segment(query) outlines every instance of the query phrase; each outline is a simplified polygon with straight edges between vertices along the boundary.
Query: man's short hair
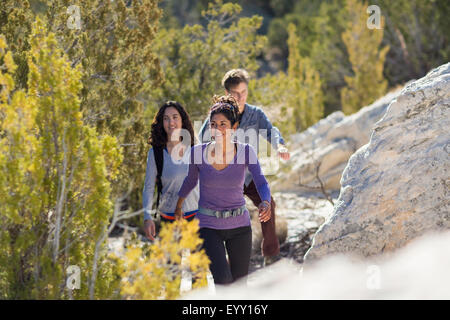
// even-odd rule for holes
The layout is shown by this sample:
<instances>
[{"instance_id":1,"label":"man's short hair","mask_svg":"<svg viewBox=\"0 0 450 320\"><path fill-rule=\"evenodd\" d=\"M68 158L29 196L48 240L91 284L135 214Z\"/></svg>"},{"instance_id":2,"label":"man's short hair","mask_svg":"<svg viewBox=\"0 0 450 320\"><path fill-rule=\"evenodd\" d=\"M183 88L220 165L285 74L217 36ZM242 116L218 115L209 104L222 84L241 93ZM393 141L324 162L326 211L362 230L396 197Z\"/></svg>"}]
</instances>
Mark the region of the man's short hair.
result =
<instances>
[{"instance_id":1,"label":"man's short hair","mask_svg":"<svg viewBox=\"0 0 450 320\"><path fill-rule=\"evenodd\" d=\"M243 69L232 69L225 74L222 80L222 85L228 92L233 87L241 83L241 82L245 82L248 85L250 79L249 75L247 71Z\"/></svg>"}]
</instances>

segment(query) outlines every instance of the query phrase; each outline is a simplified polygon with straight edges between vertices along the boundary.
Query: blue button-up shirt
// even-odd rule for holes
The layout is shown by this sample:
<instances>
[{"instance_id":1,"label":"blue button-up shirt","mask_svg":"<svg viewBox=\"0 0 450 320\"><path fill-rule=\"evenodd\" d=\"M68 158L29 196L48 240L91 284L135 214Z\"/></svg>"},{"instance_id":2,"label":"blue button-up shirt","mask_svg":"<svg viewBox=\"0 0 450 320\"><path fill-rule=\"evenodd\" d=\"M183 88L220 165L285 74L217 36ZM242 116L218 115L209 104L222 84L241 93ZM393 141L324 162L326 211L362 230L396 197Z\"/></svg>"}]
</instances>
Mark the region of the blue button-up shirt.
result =
<instances>
[{"instance_id":1,"label":"blue button-up shirt","mask_svg":"<svg viewBox=\"0 0 450 320\"><path fill-rule=\"evenodd\" d=\"M248 143L253 146L258 155L259 149L259 137L261 136L269 142L276 151L280 144L284 146L285 142L281 135L280 131L274 126L271 123L262 109L256 106L245 104L245 108L236 133L237 140L242 143ZM199 139L204 143L210 141L211 137L209 122L209 116L204 122L199 132ZM245 181L245 185L248 186L252 180L251 174L247 171Z\"/></svg>"}]
</instances>

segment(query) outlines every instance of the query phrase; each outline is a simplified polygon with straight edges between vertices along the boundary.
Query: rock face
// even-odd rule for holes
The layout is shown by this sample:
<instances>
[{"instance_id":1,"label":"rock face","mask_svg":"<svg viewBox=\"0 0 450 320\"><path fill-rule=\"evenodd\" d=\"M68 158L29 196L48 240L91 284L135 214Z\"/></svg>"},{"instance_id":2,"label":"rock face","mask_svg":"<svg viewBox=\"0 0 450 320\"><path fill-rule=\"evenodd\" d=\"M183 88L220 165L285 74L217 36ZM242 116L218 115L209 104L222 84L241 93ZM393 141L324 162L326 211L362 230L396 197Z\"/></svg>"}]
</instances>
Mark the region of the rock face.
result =
<instances>
[{"instance_id":1,"label":"rock face","mask_svg":"<svg viewBox=\"0 0 450 320\"><path fill-rule=\"evenodd\" d=\"M429 231L450 229L450 67L450 62L429 72L425 77L407 85L396 99L391 102L383 118L376 123L369 143L360 148L350 159L342 175L340 195L330 218L320 227L313 240L312 246L305 256L306 262L331 254L340 253L349 253L366 257L390 251L403 246L413 239Z\"/></svg>"},{"instance_id":2,"label":"rock face","mask_svg":"<svg viewBox=\"0 0 450 320\"><path fill-rule=\"evenodd\" d=\"M346 116L340 111L334 112L303 132L292 136L289 148L292 152L290 161L280 168L286 172L279 174L277 181L272 186L278 190L296 190L301 184L316 188L319 184L315 174L320 162L319 175L326 189L339 190L341 175L350 157L355 151L368 142L374 125L384 114L389 104L398 94L401 90L395 90L370 105L363 108L353 115Z\"/></svg>"}]
</instances>

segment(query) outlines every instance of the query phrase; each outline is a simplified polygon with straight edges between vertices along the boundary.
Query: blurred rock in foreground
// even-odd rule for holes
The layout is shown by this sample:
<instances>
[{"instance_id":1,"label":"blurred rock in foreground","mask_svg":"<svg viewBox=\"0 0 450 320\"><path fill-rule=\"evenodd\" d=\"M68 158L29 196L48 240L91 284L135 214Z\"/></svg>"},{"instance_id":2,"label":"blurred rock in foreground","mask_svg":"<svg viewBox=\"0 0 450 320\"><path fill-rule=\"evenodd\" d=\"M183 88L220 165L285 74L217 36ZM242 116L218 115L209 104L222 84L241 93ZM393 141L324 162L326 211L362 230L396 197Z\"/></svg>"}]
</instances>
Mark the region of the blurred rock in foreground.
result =
<instances>
[{"instance_id":1,"label":"blurred rock in foreground","mask_svg":"<svg viewBox=\"0 0 450 320\"><path fill-rule=\"evenodd\" d=\"M206 289L195 291L183 297L183 299L260 300L271 299L275 300L314 299L450 299L450 291L448 286L450 282L450 252L449 248L450 238L450 232L440 234L428 235L415 240L405 247L388 256L379 257L357 262L346 256L330 256L318 261L301 272L300 265L295 263L290 263L286 259L253 273L246 286L243 282L213 291Z\"/></svg>"}]
</instances>

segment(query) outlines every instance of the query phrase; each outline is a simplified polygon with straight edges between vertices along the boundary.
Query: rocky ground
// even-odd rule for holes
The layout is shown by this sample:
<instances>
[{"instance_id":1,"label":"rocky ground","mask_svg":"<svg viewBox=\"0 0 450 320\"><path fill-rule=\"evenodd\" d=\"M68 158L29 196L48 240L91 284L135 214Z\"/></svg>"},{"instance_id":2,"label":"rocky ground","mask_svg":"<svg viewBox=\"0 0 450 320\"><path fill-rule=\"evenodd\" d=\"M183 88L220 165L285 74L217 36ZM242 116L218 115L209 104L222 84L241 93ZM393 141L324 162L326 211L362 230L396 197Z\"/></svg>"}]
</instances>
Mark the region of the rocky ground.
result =
<instances>
[{"instance_id":1,"label":"rocky ground","mask_svg":"<svg viewBox=\"0 0 450 320\"><path fill-rule=\"evenodd\" d=\"M323 197L320 193L296 192L276 192L273 196L277 205L277 232L280 242L280 254L278 259L284 259L301 264L303 263L303 256L310 247L313 236L319 227L333 211L333 205ZM253 253L251 258L250 273L256 271L264 266L264 259L261 254L260 249L261 234L260 225L252 219L253 237ZM251 204L247 204L253 216L257 210ZM338 194L336 191L331 197L337 198Z\"/></svg>"}]
</instances>

